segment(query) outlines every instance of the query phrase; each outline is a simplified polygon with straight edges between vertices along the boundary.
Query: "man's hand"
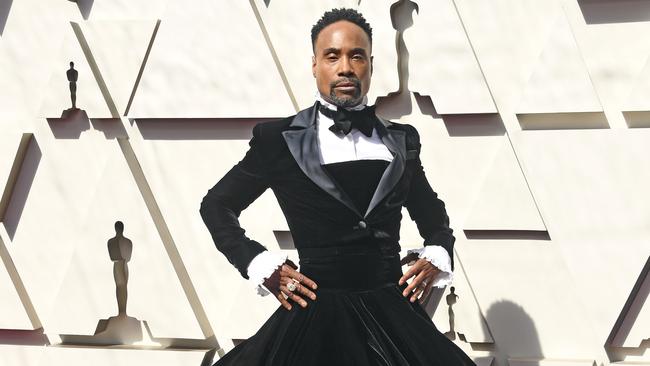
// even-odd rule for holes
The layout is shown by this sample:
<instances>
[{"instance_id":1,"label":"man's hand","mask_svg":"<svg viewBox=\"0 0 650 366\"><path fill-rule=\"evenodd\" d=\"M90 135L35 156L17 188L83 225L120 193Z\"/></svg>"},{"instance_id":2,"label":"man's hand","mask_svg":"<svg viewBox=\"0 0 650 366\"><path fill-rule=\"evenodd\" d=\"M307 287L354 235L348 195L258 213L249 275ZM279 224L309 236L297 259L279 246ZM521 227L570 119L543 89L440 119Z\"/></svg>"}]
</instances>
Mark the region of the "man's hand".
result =
<instances>
[{"instance_id":1,"label":"man's hand","mask_svg":"<svg viewBox=\"0 0 650 366\"><path fill-rule=\"evenodd\" d=\"M275 296L288 311L293 307L288 301L289 298L300 304L303 308L307 306L307 302L297 293L299 293L315 300L316 296L310 289L316 289L317 285L314 281L296 270L299 267L293 263L290 259L287 259L284 264L273 272L271 276L264 281L264 286L275 295ZM296 286L295 292L289 291L286 285L293 281Z\"/></svg>"},{"instance_id":2,"label":"man's hand","mask_svg":"<svg viewBox=\"0 0 650 366\"><path fill-rule=\"evenodd\" d=\"M413 292L410 299L410 302L414 302L420 294L424 294L419 299L420 304L423 304L431 290L434 280L441 271L427 260L423 258L418 258L417 253L411 253L400 260L402 265L407 264L412 267L400 278L399 285L401 285L411 277L415 276L414 280L403 290L403 296L408 296Z\"/></svg>"}]
</instances>

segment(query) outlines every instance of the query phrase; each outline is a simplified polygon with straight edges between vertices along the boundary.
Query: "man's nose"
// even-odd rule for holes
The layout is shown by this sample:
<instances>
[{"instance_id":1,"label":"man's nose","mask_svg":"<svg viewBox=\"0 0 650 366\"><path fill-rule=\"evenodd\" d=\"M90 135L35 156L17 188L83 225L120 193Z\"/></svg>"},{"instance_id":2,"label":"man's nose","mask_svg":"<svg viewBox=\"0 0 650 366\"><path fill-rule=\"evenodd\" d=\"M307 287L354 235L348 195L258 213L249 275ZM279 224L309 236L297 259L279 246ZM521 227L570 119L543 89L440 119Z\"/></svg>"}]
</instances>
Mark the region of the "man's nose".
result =
<instances>
[{"instance_id":1,"label":"man's nose","mask_svg":"<svg viewBox=\"0 0 650 366\"><path fill-rule=\"evenodd\" d=\"M352 75L354 74L354 70L353 70L350 58L346 57L342 57L340 61L339 66L338 74L341 76L347 76Z\"/></svg>"}]
</instances>

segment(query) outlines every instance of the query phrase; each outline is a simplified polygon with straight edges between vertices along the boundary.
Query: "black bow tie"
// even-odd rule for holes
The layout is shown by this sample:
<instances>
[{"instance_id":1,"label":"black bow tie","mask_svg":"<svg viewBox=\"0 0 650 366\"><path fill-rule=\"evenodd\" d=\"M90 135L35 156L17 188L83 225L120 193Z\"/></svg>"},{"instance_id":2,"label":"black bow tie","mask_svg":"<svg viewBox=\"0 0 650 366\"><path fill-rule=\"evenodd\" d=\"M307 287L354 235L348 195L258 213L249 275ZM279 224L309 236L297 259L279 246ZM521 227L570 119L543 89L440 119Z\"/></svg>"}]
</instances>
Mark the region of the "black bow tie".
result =
<instances>
[{"instance_id":1,"label":"black bow tie","mask_svg":"<svg viewBox=\"0 0 650 366\"><path fill-rule=\"evenodd\" d=\"M375 121L375 106L370 106L358 111L344 109L338 106L336 111L329 109L321 104L320 104L319 109L322 114L332 119L335 123L329 129L333 132L341 131L346 136L354 126L365 135L369 137L372 135Z\"/></svg>"}]
</instances>

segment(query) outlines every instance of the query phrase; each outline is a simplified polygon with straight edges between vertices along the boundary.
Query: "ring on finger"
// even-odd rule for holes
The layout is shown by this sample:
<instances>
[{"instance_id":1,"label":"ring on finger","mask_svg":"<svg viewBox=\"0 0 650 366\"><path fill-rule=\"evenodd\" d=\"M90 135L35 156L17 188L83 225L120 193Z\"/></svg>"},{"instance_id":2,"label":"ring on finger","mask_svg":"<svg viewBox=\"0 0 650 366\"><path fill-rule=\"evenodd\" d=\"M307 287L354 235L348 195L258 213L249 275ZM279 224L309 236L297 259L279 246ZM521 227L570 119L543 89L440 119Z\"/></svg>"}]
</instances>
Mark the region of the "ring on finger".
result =
<instances>
[{"instance_id":1,"label":"ring on finger","mask_svg":"<svg viewBox=\"0 0 650 366\"><path fill-rule=\"evenodd\" d=\"M293 282L288 282L286 286L288 290L292 292L296 290L297 286L296 287L296 283L295 281Z\"/></svg>"}]
</instances>

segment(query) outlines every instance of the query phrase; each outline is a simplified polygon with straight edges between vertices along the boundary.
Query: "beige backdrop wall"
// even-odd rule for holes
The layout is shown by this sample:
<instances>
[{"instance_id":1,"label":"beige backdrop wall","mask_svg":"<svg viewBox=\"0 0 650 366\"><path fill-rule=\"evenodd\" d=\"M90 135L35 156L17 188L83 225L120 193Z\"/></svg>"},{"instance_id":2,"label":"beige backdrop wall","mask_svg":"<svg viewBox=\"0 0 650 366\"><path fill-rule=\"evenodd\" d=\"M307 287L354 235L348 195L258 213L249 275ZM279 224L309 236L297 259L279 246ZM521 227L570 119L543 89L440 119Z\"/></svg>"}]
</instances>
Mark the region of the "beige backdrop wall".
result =
<instances>
[{"instance_id":1,"label":"beige backdrop wall","mask_svg":"<svg viewBox=\"0 0 650 366\"><path fill-rule=\"evenodd\" d=\"M435 292L425 306L435 323L481 365L650 365L650 110L650 0L422 0L414 2L386 0L313 1L297 0L127 0L95 1L2 0L0 8L0 365L208 365L254 332L280 304L271 296L260 297L215 247L198 211L202 197L232 165L244 156L254 123L293 114L313 103L315 87L310 71L310 28L323 11L339 5L358 8L374 27L374 70L370 98L384 117L415 125L423 137L423 160L427 177L446 204L456 236L454 295L449 288ZM94 335L98 321L117 314L112 267L106 245L118 220L125 224L124 235L134 243L129 282L128 315L146 323L141 341L111 346ZM270 190L241 215L242 227L270 250L284 251L297 262L286 223ZM405 210L401 244L405 251L423 243ZM65 112L71 105L66 72L72 60L78 73L77 113ZM448 300L455 295L454 328L450 329Z\"/></svg>"}]
</instances>

